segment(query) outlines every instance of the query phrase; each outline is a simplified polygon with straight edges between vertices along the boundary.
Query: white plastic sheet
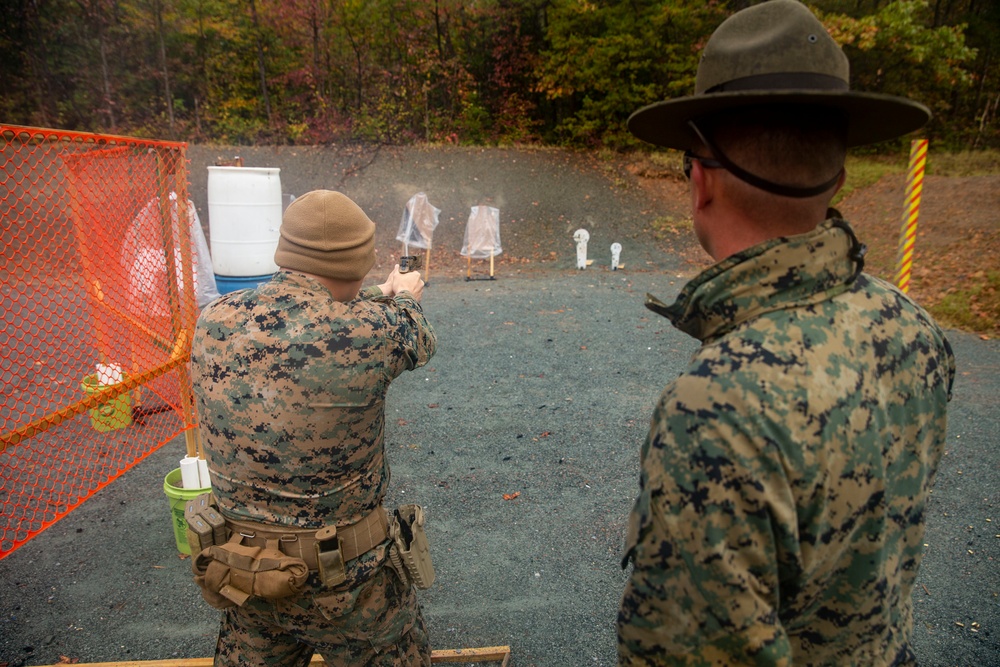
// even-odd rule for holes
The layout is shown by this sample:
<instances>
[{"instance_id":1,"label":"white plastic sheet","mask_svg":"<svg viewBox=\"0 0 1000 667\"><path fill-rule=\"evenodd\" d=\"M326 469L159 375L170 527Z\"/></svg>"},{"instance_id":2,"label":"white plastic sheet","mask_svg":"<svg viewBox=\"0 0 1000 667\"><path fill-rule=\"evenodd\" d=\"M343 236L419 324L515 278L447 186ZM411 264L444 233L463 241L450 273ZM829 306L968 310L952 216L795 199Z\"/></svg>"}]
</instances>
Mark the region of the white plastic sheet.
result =
<instances>
[{"instance_id":1,"label":"white plastic sheet","mask_svg":"<svg viewBox=\"0 0 1000 667\"><path fill-rule=\"evenodd\" d=\"M472 258L483 259L500 255L502 251L500 236L500 227L499 209L486 206L473 206L466 227L461 255Z\"/></svg>"},{"instance_id":2,"label":"white plastic sheet","mask_svg":"<svg viewBox=\"0 0 1000 667\"><path fill-rule=\"evenodd\" d=\"M129 282L131 304L149 314L162 316L170 314L167 296L167 259L163 247L163 236L159 198L154 196L134 219L124 238L121 260ZM219 297L207 241L193 202L188 200L187 213L190 237L193 246L192 259L194 271L193 280L196 300L199 308ZM171 192L170 198L171 226L177 286L182 292L185 288L185 278L182 271L177 199L176 193Z\"/></svg>"},{"instance_id":3,"label":"white plastic sheet","mask_svg":"<svg viewBox=\"0 0 1000 667\"><path fill-rule=\"evenodd\" d=\"M411 197L405 206L401 222L396 239L404 244L404 254L408 254L410 246L425 249L431 248L433 233L439 222L439 215L441 211L430 203L425 193L420 192Z\"/></svg>"}]
</instances>

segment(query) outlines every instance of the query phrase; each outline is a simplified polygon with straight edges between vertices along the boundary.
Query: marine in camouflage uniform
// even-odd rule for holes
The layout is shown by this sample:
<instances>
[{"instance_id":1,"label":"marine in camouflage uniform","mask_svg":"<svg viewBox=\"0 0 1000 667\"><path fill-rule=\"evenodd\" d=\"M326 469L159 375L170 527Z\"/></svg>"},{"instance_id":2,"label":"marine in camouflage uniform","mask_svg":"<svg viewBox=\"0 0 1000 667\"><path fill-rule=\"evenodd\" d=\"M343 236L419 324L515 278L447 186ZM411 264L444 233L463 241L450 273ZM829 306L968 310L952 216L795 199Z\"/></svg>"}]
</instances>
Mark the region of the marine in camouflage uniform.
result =
<instances>
[{"instance_id":1,"label":"marine in camouflage uniform","mask_svg":"<svg viewBox=\"0 0 1000 667\"><path fill-rule=\"evenodd\" d=\"M415 295L405 290L386 297L379 286L368 287L350 300L337 300L317 274L355 280L371 268L370 220L357 220L358 230L340 224L335 215L364 216L360 209L341 194L321 191L298 198L286 211L276 262L282 267L304 267L310 271L282 270L260 287L228 294L206 307L198 321L192 352L192 370L201 430L218 505L225 518L308 529L353 524L382 505L390 475L384 449L384 400L391 381L403 372L426 364L435 351L436 338ZM387 562L387 540L346 564L347 581L333 588L324 588L313 571L301 595L272 602L256 598L224 612L215 665L306 665L315 650L331 665L430 665L429 641L413 588L403 584ZM307 233L289 228L289 214L328 218ZM336 243L354 234L365 236L359 245ZM310 261L308 247L322 248Z\"/></svg>"},{"instance_id":2,"label":"marine in camouflage uniform","mask_svg":"<svg viewBox=\"0 0 1000 667\"><path fill-rule=\"evenodd\" d=\"M921 557L924 506L945 441L946 401L955 370L948 342L927 314L893 287L862 273L850 255L854 238L842 221L829 221L810 234L764 243L717 264L689 283L673 306L658 309L679 328L703 343L682 376L661 395L642 454L641 491L630 518L626 552L634 567L622 602L619 629L626 665L659 664L659 657L670 656L679 664L704 665L729 664L904 664L912 659L907 642L911 619L910 595Z\"/></svg>"},{"instance_id":3,"label":"marine in camouflage uniform","mask_svg":"<svg viewBox=\"0 0 1000 667\"><path fill-rule=\"evenodd\" d=\"M739 208L746 192L762 190L744 201L767 202L775 217L826 205L844 175L814 187L801 184L801 173L778 182L735 163L769 164L767 156L755 162L745 143L728 156L712 133L733 138L732 128L774 128L787 121L815 132L827 115L844 121L842 148L915 130L926 110L898 98L871 98L793 88L803 80L785 72L824 71L827 56L839 62L842 54L809 11L793 0L775 0L735 14L708 40L694 97L645 108L630 119L630 130L650 142L686 150L699 241L718 262L688 283L672 306L650 297L646 305L703 343L686 369L660 396L641 455L640 492L630 516L623 567L633 564L618 617L619 662L623 665L906 665L916 662L908 642L912 623L911 592L921 559L926 502L945 443L947 405L955 372L954 357L944 334L927 313L894 287L862 272L864 249L849 226L832 208L825 223L800 222L805 232L769 236L767 222L766 206ZM760 129L748 145L768 147L768 132ZM882 105L890 120L869 117L870 104ZM811 106L776 110L777 103ZM847 80L845 69L826 73ZM725 92L733 80L739 93Z\"/></svg>"}]
</instances>

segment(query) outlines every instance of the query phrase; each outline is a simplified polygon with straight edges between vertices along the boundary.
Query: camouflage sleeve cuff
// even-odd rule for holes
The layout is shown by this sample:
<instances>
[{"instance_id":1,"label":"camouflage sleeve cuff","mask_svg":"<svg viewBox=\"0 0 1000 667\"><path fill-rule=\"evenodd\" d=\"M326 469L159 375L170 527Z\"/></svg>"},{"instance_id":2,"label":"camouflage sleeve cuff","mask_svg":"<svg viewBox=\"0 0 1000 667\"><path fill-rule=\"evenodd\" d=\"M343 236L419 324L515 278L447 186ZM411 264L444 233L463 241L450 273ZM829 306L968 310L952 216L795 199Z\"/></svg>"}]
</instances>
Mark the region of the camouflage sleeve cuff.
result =
<instances>
[{"instance_id":1,"label":"camouflage sleeve cuff","mask_svg":"<svg viewBox=\"0 0 1000 667\"><path fill-rule=\"evenodd\" d=\"M364 299L371 299L383 296L383 293L381 289L378 285L372 285L361 290L359 294L359 298Z\"/></svg>"},{"instance_id":2,"label":"camouflage sleeve cuff","mask_svg":"<svg viewBox=\"0 0 1000 667\"><path fill-rule=\"evenodd\" d=\"M406 302L400 304L406 307L414 307L422 312L420 304L412 293L407 290L396 293L395 297L397 301Z\"/></svg>"}]
</instances>

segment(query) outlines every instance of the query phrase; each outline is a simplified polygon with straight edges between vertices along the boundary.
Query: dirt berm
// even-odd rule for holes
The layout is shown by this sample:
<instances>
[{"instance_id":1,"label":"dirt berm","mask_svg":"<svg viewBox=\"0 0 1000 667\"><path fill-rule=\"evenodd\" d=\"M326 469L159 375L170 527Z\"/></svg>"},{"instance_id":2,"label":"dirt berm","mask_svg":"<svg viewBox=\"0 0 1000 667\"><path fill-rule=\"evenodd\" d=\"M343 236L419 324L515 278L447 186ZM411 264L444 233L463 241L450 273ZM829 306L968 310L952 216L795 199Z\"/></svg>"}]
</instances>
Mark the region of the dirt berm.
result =
<instances>
[{"instance_id":1,"label":"dirt berm","mask_svg":"<svg viewBox=\"0 0 1000 667\"><path fill-rule=\"evenodd\" d=\"M207 221L206 165L240 154L246 166L280 167L284 192L297 195L316 188L339 189L355 199L378 224L379 265L371 279L381 278L401 252L395 237L405 202L420 190L442 211L423 305L439 334L439 352L428 366L397 379L388 396L386 447L392 470L390 503L419 501L426 509L437 583L420 594L435 649L510 645L516 667L612 666L615 662L615 616L626 577L619 564L627 515L638 488L638 454L659 391L682 369L697 344L642 307L646 291L671 300L698 263L689 240L668 244L651 240L655 220L686 218L684 188L666 181L656 196L616 162L558 150L471 149L223 148L191 146L191 193L203 220ZM177 556L163 482L185 451L182 438L169 443L65 518L0 563L0 665L194 658L212 655L218 614L203 603L190 576L190 561ZM1000 664L1000 446L1000 344L951 331L959 366L947 448L929 509L926 558L916 588L914 646L922 665L983 667ZM458 254L471 207L482 203L500 208L502 253L496 260L494 280L466 280L467 261ZM588 229L591 267L577 271L573 231ZM623 269L611 271L609 245L621 242ZM488 277L488 261L472 264L476 278Z\"/></svg>"}]
</instances>

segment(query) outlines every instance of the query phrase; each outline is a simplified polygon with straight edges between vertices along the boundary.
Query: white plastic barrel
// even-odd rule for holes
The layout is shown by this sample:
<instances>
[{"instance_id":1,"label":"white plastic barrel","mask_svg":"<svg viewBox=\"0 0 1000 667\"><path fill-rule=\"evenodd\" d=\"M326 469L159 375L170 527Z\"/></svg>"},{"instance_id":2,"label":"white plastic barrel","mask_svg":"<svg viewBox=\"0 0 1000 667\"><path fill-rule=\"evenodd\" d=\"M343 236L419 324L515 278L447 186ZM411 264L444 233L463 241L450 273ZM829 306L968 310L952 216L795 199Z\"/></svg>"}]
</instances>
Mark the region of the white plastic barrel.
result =
<instances>
[{"instance_id":1,"label":"white plastic barrel","mask_svg":"<svg viewBox=\"0 0 1000 667\"><path fill-rule=\"evenodd\" d=\"M211 254L214 272L218 275L235 277L262 276L273 273L278 269L273 258L277 245L282 215L282 192L278 168L208 167L208 206Z\"/></svg>"}]
</instances>

